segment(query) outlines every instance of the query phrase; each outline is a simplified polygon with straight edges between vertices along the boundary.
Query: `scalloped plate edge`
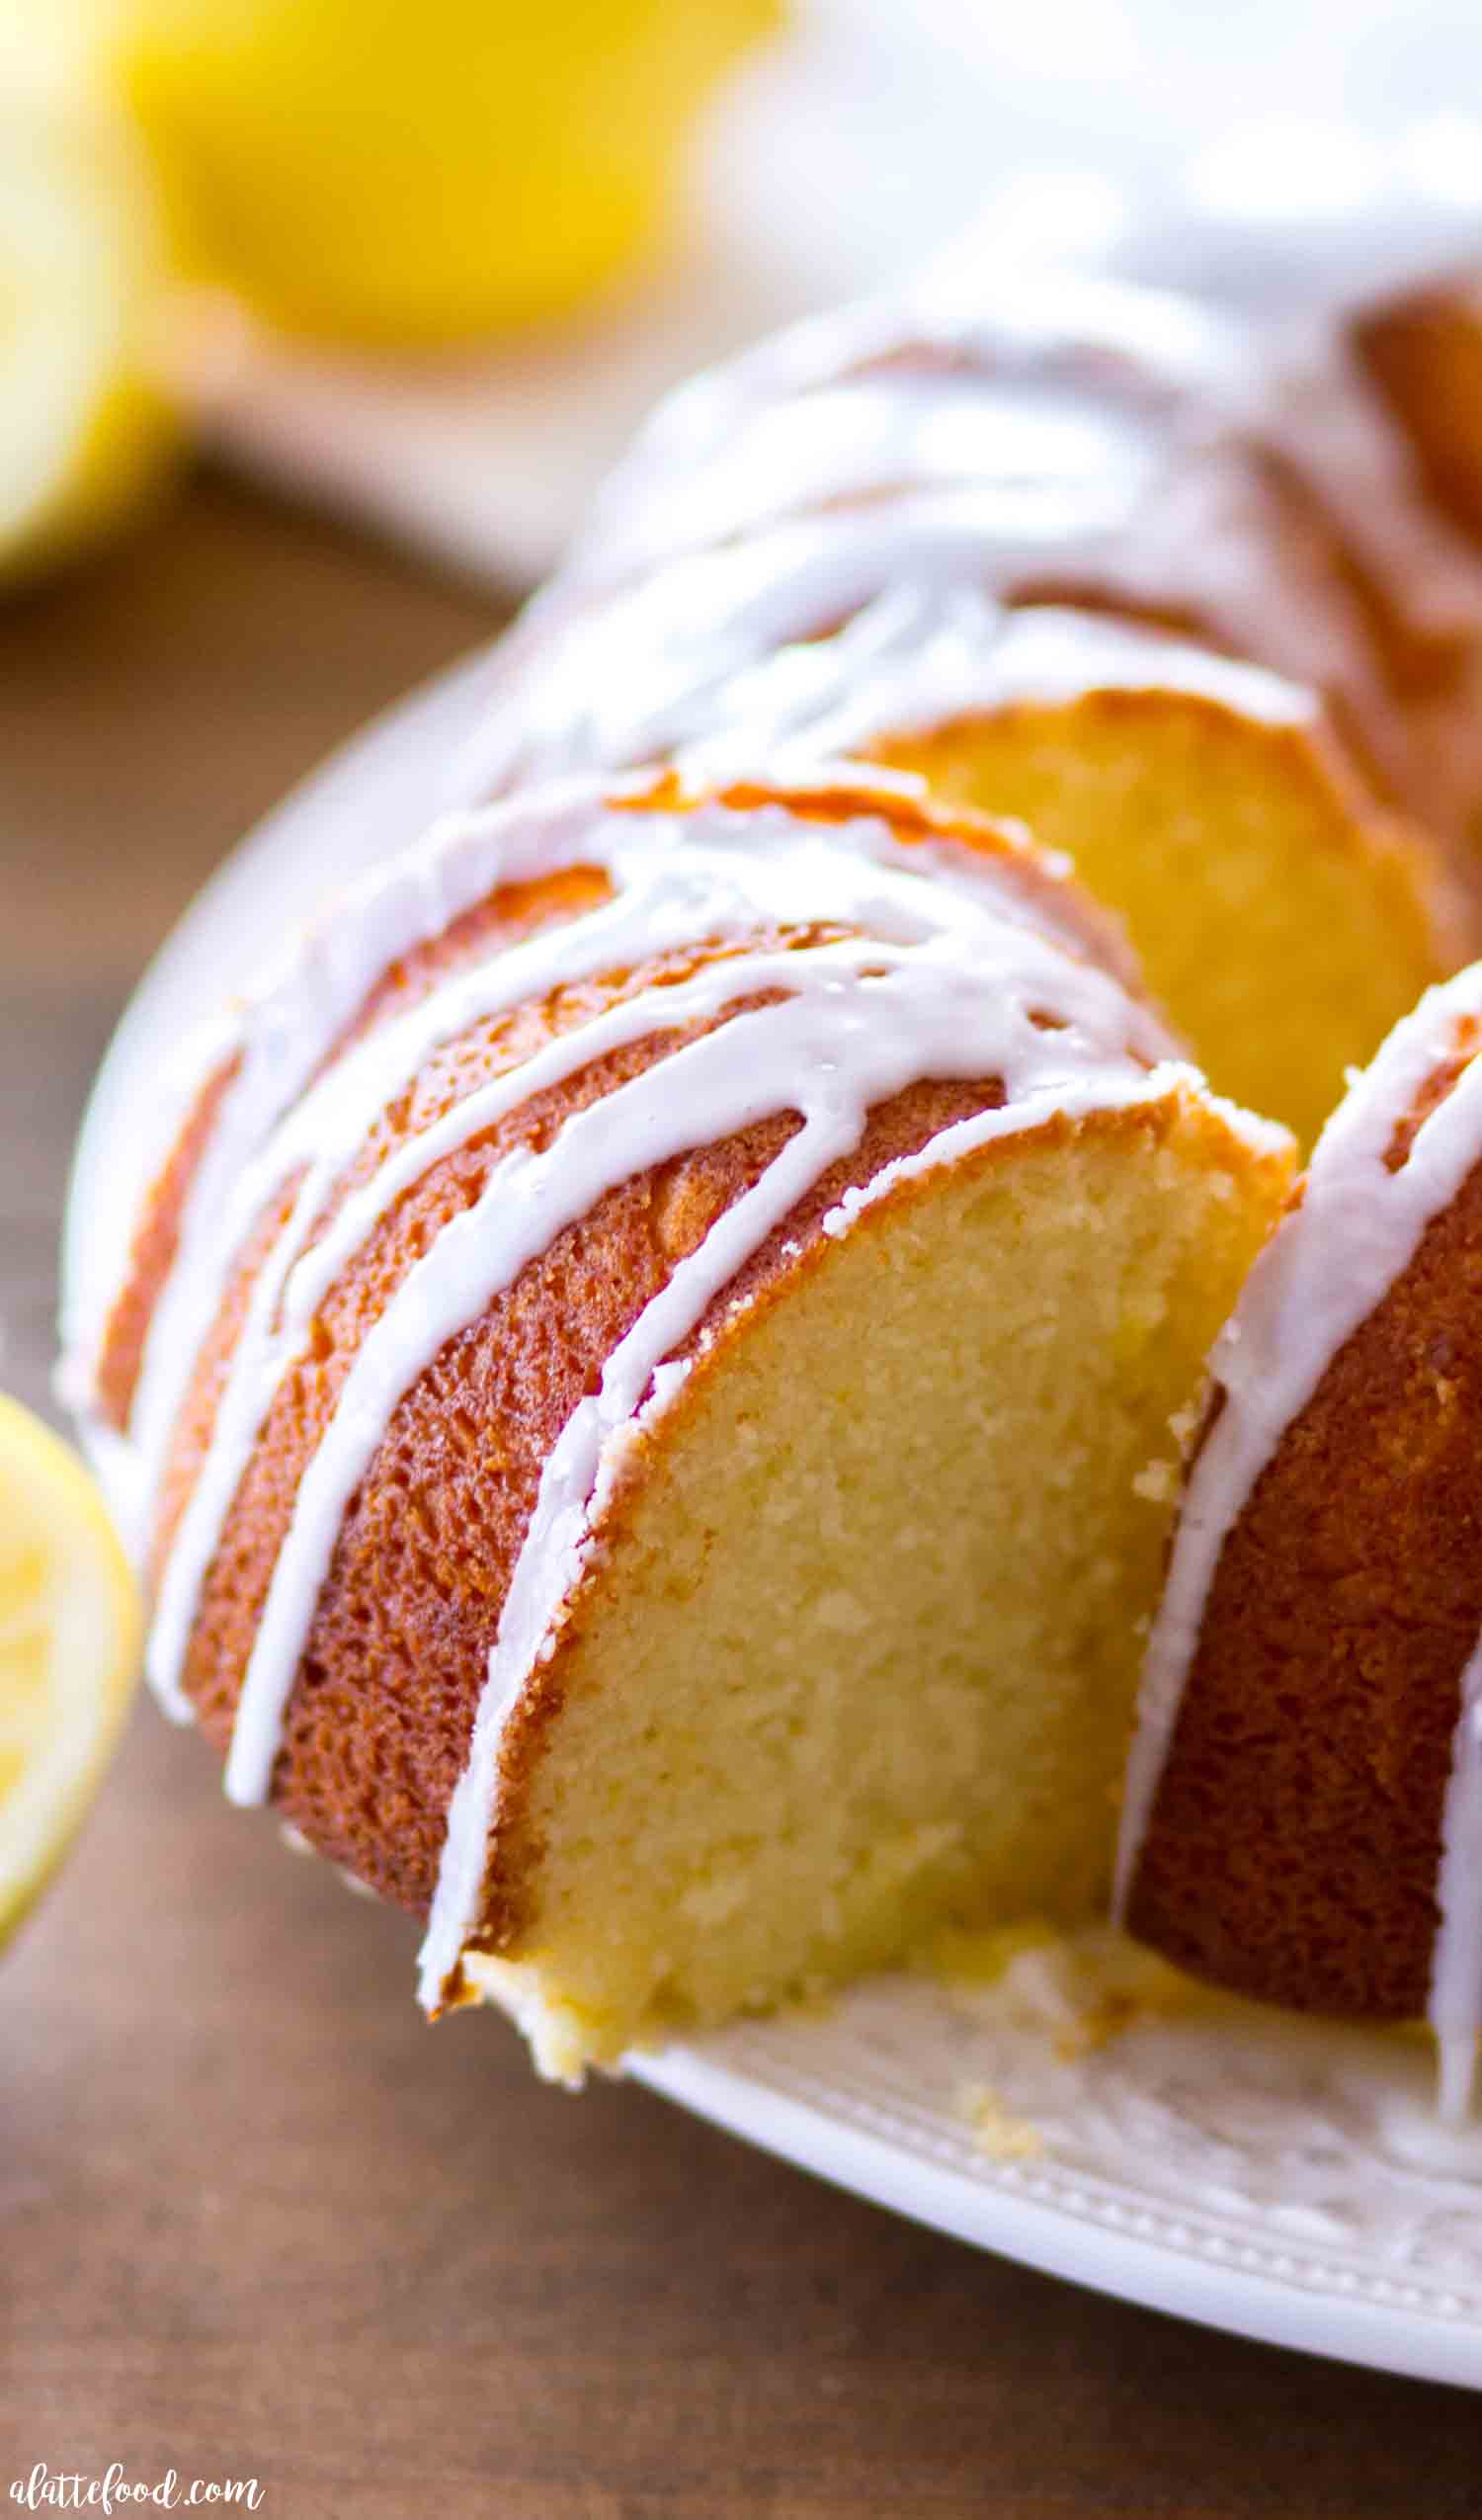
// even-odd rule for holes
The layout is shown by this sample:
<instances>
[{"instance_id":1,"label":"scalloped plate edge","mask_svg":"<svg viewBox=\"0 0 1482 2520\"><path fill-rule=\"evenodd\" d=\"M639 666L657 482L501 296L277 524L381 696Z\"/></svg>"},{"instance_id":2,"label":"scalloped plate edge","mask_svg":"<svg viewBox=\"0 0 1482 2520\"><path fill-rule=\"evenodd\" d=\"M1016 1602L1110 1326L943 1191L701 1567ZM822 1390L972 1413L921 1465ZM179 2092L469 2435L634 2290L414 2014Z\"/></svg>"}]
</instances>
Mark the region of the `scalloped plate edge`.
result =
<instances>
[{"instance_id":1,"label":"scalloped plate edge","mask_svg":"<svg viewBox=\"0 0 1482 2520\"><path fill-rule=\"evenodd\" d=\"M848 2093L830 2091L827 2109L782 2088L767 2066L738 2069L724 2061L722 2033L714 2042L629 2058L625 2069L649 2089L802 2170L934 2229L1114 2298L1244 2337L1390 2372L1472 2388L1482 2387L1482 2331L1412 2310L1361 2301L1214 2260L1173 2240L1115 2228L1021 2194L985 2167L973 2175L926 2157L902 2128L887 2137L852 2120ZM1160 2200L1146 2208L1149 2225L1173 2222Z\"/></svg>"}]
</instances>

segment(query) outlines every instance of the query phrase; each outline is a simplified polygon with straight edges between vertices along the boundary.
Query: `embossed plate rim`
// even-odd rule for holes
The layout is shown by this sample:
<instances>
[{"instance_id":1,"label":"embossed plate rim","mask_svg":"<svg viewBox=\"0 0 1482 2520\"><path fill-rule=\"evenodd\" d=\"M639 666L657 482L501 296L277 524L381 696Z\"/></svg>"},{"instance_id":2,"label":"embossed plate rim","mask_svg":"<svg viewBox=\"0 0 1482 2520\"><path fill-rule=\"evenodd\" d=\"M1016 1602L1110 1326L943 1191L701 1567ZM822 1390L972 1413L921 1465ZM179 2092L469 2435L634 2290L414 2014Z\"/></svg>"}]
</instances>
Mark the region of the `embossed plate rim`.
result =
<instances>
[{"instance_id":1,"label":"embossed plate rim","mask_svg":"<svg viewBox=\"0 0 1482 2520\"><path fill-rule=\"evenodd\" d=\"M797 2048L792 2065L742 2045L743 2063L729 2061L734 2031L628 2060L626 2070L656 2093L828 2182L951 2236L1126 2302L1260 2342L1449 2385L1482 2388L1482 2321L1444 2310L1367 2297L1325 2265L1320 2255L1227 2237L1197 2212L1178 2217L1158 2198L1140 2199L1110 2182L971 2158L969 2141L930 2110L930 2137L864 2094L809 2068L807 2052L824 2050L827 2027L803 2022L776 2024L773 2044ZM1399 2292L1444 2289L1394 2284L1376 2260L1370 2281Z\"/></svg>"}]
</instances>

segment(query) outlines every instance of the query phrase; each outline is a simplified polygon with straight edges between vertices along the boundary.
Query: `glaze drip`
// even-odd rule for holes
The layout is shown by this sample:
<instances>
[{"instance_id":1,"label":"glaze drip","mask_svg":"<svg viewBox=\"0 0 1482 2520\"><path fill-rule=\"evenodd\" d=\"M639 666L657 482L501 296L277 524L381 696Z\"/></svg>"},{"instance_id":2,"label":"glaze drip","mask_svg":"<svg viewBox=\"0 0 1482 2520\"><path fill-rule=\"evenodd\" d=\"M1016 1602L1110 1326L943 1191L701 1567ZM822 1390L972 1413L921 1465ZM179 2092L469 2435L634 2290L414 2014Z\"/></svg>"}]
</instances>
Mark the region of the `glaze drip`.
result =
<instances>
[{"instance_id":1,"label":"glaze drip","mask_svg":"<svg viewBox=\"0 0 1482 2520\"><path fill-rule=\"evenodd\" d=\"M148 1666L157 1694L177 1717L190 1711L183 1679L202 1593L254 1445L330 1291L399 1200L449 1154L614 1050L710 1025L563 1122L540 1151L522 1145L493 1163L481 1191L410 1267L356 1352L330 1420L300 1481L258 1625L233 1723L225 1788L238 1803L268 1798L291 1693L344 1515L403 1396L442 1348L611 1189L686 1151L789 1112L799 1124L763 1175L721 1215L632 1325L549 1455L499 1626L463 1776L453 1803L421 1974L425 2001L443 2001L477 1918L505 1720L580 1565L594 1507L639 1413L662 1407L708 1306L823 1174L858 1143L871 1107L923 1079L982 1080L996 1107L946 1130L829 1214L831 1235L900 1180L1001 1134L1167 1093L1185 1071L1168 1065L1169 1037L1109 971L1064 950L1097 935L1045 866L1008 839L976 850L927 838L903 842L864 797L846 819L775 804L671 811L570 792L447 823L391 875L367 884L334 924L343 937L326 985L323 945L305 937L234 1023L238 1074L202 1158L176 1262L156 1304L130 1438L145 1481L158 1490L178 1410L242 1255L262 1217L288 1199L288 1216L256 1273L204 1455L162 1569ZM601 1006L468 1092L338 1197L347 1168L434 1051L487 1018L686 948L715 959ZM577 866L602 871L609 888L595 904L443 976L421 1000L335 1051L376 980L410 948L503 885Z\"/></svg>"},{"instance_id":2,"label":"glaze drip","mask_svg":"<svg viewBox=\"0 0 1482 2520\"><path fill-rule=\"evenodd\" d=\"M1473 1059L1417 1129L1402 1164L1390 1164L1395 1130L1452 1051L1459 1026L1482 1018L1482 965L1426 995L1395 1031L1325 1129L1317 1144L1300 1198L1256 1263L1235 1311L1212 1351L1209 1367L1218 1409L1190 1470L1163 1598L1150 1636L1127 1769L1115 1873L1114 1914L1124 1918L1224 1544L1281 1439L1312 1398L1340 1349L1378 1306L1413 1259L1428 1225L1453 1202L1482 1151L1482 1059ZM1440 1909L1428 2015L1441 2046L1442 2099L1448 2111L1466 2107L1482 2014L1482 1758L1476 1714L1481 1648L1465 1673L1442 1821Z\"/></svg>"}]
</instances>

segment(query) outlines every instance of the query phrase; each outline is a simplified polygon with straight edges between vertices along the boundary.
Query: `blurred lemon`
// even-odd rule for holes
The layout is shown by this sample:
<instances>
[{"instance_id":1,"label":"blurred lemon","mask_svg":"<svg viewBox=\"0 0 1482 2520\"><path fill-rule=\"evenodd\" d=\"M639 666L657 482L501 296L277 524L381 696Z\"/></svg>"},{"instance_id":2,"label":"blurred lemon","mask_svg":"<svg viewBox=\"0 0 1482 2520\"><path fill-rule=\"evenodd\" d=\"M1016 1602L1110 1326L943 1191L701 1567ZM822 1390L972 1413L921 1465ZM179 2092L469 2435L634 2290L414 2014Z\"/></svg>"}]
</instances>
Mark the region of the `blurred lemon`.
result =
<instances>
[{"instance_id":1,"label":"blurred lemon","mask_svg":"<svg viewBox=\"0 0 1482 2520\"><path fill-rule=\"evenodd\" d=\"M72 1451L16 1401L0 1396L0 1941L14 1925L66 1849L103 1772L130 1695L140 1651L140 1615L135 1587L94 1483Z\"/></svg>"},{"instance_id":2,"label":"blurred lemon","mask_svg":"<svg viewBox=\"0 0 1482 2520\"><path fill-rule=\"evenodd\" d=\"M590 294L634 253L664 214L682 138L705 91L748 40L776 22L779 0L117 0L116 67L211 278L233 289L287 329L399 347L460 342L552 313Z\"/></svg>"},{"instance_id":3,"label":"blurred lemon","mask_svg":"<svg viewBox=\"0 0 1482 2520\"><path fill-rule=\"evenodd\" d=\"M59 39L66 12L0 0L0 575L25 571L92 540L133 509L157 483L176 443L175 425L153 372L170 267L158 195L144 152L121 115L111 112Z\"/></svg>"}]
</instances>

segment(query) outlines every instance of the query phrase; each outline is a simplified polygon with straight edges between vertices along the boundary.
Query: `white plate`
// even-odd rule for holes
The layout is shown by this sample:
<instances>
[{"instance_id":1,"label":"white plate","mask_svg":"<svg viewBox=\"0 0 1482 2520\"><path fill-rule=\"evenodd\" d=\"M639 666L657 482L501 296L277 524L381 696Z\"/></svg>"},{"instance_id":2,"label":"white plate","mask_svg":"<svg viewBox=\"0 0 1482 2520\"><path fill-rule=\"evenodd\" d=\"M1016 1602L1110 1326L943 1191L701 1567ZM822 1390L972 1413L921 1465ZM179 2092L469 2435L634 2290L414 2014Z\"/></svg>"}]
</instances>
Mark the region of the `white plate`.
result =
<instances>
[{"instance_id":1,"label":"white plate","mask_svg":"<svg viewBox=\"0 0 1482 2520\"><path fill-rule=\"evenodd\" d=\"M1121 2297L1252 2336L1437 2380L1482 2387L1482 2133L1446 2146L1430 2108L1431 2058L1419 2045L1301 2024L1238 2005L1139 2014L1115 2038L1086 2045L1087 1952L1027 1953L990 1991L954 1992L923 1980L888 1979L862 1988L827 2014L754 2023L632 2064L634 2073L674 2100L835 2182L965 2239ZM85 1308L120 1263L116 1224L170 1125L160 1078L184 1025L212 1009L256 957L339 873L402 842L424 821L431 763L444 762L476 710L483 661L476 657L384 717L286 802L227 862L166 944L135 996L101 1072L77 1155L65 1237L64 1284ZM986 2092L1015 2158L987 2150L972 2119Z\"/></svg>"}]
</instances>

